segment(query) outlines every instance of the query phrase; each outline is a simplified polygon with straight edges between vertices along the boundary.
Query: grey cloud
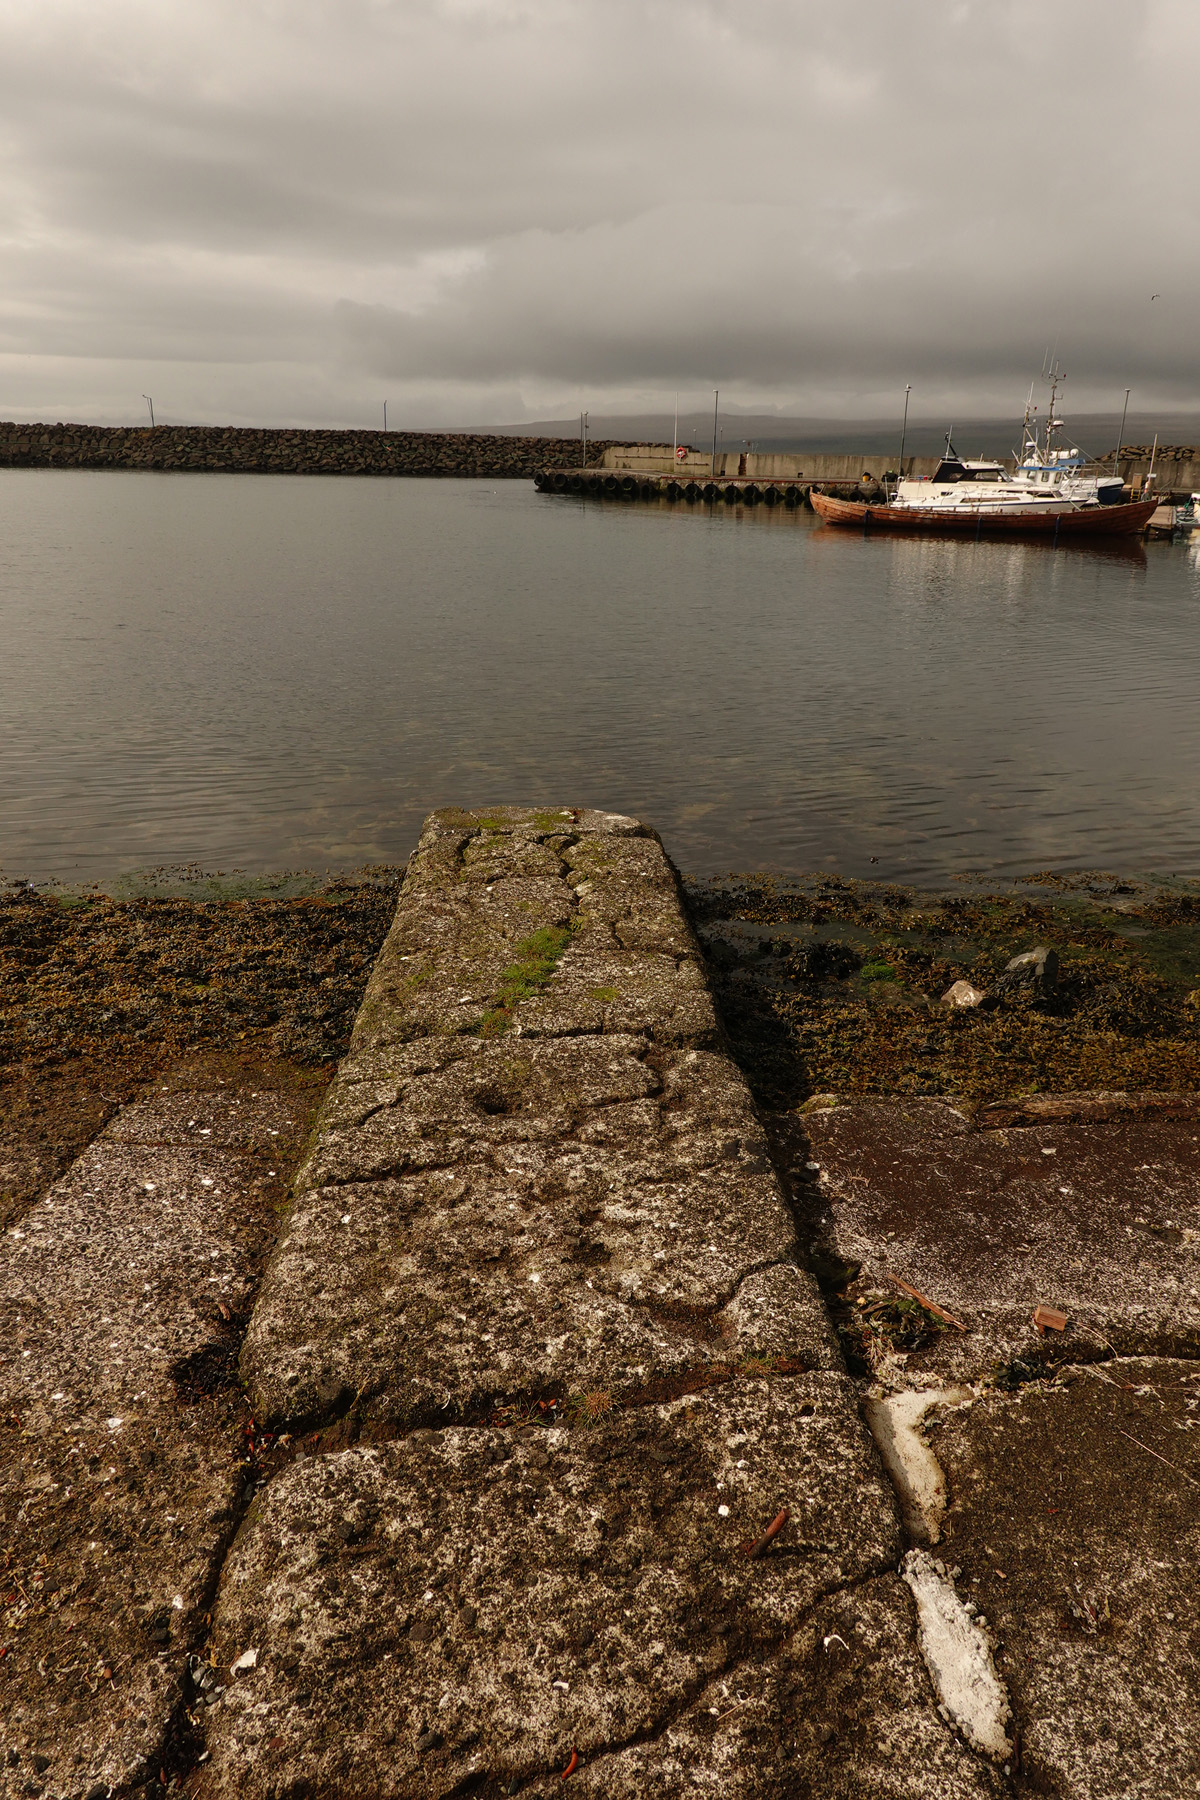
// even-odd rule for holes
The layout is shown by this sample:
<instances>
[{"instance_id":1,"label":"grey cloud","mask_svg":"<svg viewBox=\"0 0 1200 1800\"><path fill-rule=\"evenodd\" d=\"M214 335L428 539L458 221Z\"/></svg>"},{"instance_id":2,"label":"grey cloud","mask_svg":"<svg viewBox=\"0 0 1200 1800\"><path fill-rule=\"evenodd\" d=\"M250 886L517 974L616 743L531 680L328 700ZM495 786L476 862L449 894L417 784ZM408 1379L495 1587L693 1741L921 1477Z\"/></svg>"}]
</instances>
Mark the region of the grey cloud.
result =
<instances>
[{"instance_id":1,"label":"grey cloud","mask_svg":"<svg viewBox=\"0 0 1200 1800\"><path fill-rule=\"evenodd\" d=\"M356 414L383 385L432 421L510 416L514 391L535 412L555 396L617 402L720 381L733 397L854 415L906 381L1006 411L1055 338L1082 402L1103 404L1128 383L1177 405L1200 403L1193 325L1200 256L1190 146L1200 17L1190 0L1014 0L990 8L961 0L861 0L851 9L802 0L352 0L110 0L102 10L80 0L0 1L1 230L8 274L0 321L5 377L25 408L84 417L152 364L196 417L244 391L264 418Z\"/></svg>"}]
</instances>

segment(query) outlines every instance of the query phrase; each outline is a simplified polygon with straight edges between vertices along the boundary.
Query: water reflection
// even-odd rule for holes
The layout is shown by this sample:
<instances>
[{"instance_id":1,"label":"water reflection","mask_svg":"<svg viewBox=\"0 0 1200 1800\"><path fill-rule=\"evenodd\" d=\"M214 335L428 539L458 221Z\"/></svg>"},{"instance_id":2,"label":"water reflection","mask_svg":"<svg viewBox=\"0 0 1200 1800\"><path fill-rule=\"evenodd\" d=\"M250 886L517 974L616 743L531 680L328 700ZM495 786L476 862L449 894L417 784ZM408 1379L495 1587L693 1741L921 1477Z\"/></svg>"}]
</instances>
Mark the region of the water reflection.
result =
<instances>
[{"instance_id":1,"label":"water reflection","mask_svg":"<svg viewBox=\"0 0 1200 1800\"><path fill-rule=\"evenodd\" d=\"M1193 870L1200 836L1197 610L1200 572L1192 546L1098 547L903 539L835 532L795 509L544 497L519 484L0 471L0 861L9 874L105 874L142 863L193 858L210 867L331 866L407 855L424 812L436 803L575 800L638 812L655 821L685 868L822 867L935 880L965 867L1005 870L1072 864Z\"/></svg>"}]
</instances>

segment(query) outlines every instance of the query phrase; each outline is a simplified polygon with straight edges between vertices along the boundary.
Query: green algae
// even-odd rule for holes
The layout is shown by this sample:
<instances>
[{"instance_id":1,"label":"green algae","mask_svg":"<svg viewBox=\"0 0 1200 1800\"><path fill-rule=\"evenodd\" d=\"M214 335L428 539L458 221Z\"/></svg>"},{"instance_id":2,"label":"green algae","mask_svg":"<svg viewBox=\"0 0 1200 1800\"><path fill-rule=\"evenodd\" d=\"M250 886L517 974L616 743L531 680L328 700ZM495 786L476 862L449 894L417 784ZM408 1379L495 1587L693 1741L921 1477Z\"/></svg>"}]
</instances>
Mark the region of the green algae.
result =
<instances>
[{"instance_id":1,"label":"green algae","mask_svg":"<svg viewBox=\"0 0 1200 1800\"><path fill-rule=\"evenodd\" d=\"M551 979L577 927L574 920L566 927L543 927L515 945L518 960L505 969L487 1010L474 1029L474 1034L487 1038L499 1037L513 1025L517 1006L541 991Z\"/></svg>"},{"instance_id":2,"label":"green algae","mask_svg":"<svg viewBox=\"0 0 1200 1800\"><path fill-rule=\"evenodd\" d=\"M1200 885L1171 878L1076 874L1038 874L997 892L968 877L957 891L930 893L902 886L818 876L789 881L761 873L685 883L688 904L706 952L719 1005L736 1054L761 1105L774 1109L795 1107L817 1092L890 1095L951 1094L974 1099L1008 1098L1040 1091L1149 1088L1200 1089ZM959 978L990 989L1012 956L1047 943L1061 957L1057 989L1046 997L1020 991L984 1008L949 1009L940 998Z\"/></svg>"}]
</instances>

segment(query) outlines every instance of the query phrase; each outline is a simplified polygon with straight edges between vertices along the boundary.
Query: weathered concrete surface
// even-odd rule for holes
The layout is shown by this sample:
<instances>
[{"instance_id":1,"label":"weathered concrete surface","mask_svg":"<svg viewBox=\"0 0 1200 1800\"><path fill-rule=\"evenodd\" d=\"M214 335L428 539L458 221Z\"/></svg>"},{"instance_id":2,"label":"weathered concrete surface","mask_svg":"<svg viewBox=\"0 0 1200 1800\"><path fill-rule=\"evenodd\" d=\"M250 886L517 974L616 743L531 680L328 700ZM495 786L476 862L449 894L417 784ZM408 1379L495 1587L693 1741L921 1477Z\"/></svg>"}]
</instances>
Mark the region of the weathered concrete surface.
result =
<instances>
[{"instance_id":1,"label":"weathered concrete surface","mask_svg":"<svg viewBox=\"0 0 1200 1800\"><path fill-rule=\"evenodd\" d=\"M276 1228L276 1211L304 1121L305 1098L258 1091L178 1093L168 1080L158 1092L125 1109L36 1204L9 1225L0 1247L0 1795L84 1795L157 1777L170 1715L180 1695L187 1646L203 1635L203 1613L236 1519L244 1473L236 1448L245 1413L233 1383L237 1333Z\"/></svg>"},{"instance_id":2,"label":"weathered concrete surface","mask_svg":"<svg viewBox=\"0 0 1200 1800\"><path fill-rule=\"evenodd\" d=\"M290 1218L256 1306L241 1362L257 1409L274 1422L318 1420L353 1406L377 1423L448 1422L510 1396L624 1395L767 1355L810 1369L839 1363L815 1284L798 1266L795 1227L743 1079L718 1043L717 1026L673 873L658 842L633 821L606 815L509 812L435 815L421 840L347 1056L325 1106ZM526 945L537 932L561 933L557 963L531 991L508 1000Z\"/></svg>"},{"instance_id":3,"label":"weathered concrete surface","mask_svg":"<svg viewBox=\"0 0 1200 1800\"><path fill-rule=\"evenodd\" d=\"M1147 1357L1062 1369L1053 1383L1036 1383L1011 1394L990 1393L973 1406L940 1414L930 1436L951 1488L940 1555L958 1570L956 1586L988 1621L1018 1724L1023 1771L1032 1790L1091 1800L1196 1794L1200 1781L1200 1364Z\"/></svg>"},{"instance_id":4,"label":"weathered concrete surface","mask_svg":"<svg viewBox=\"0 0 1200 1800\"><path fill-rule=\"evenodd\" d=\"M199 1792L406 1796L558 1792L562 1770L579 1754L579 1791L599 1795L771 1793L845 1791L818 1776L851 1766L876 1793L994 1792L937 1718L896 1583L883 1579L900 1555L894 1510L844 1375L742 1381L666 1405L611 1414L593 1429L510 1432L452 1429L293 1464L253 1506L226 1568L214 1620L206 1741L213 1757ZM792 1517L766 1553L751 1561L745 1552L783 1506ZM771 1748L764 1768L746 1732ZM856 1680L858 1712L838 1691ZM947 1778L928 1786L926 1759Z\"/></svg>"},{"instance_id":5,"label":"weathered concrete surface","mask_svg":"<svg viewBox=\"0 0 1200 1800\"><path fill-rule=\"evenodd\" d=\"M897 1276L970 1327L966 1334L951 1329L880 1376L901 1386L982 1376L1013 1360L1085 1359L1115 1352L1200 1356L1200 1100L1068 1095L972 1113L940 1101L853 1101L807 1111L794 1154L817 1255L862 1268L852 1293L899 1292L891 1281ZM1039 1336L1031 1316L1039 1303L1068 1313L1067 1331Z\"/></svg>"},{"instance_id":6,"label":"weathered concrete surface","mask_svg":"<svg viewBox=\"0 0 1200 1800\"><path fill-rule=\"evenodd\" d=\"M937 1102L852 1103L771 1122L793 1165L786 1189L718 1025L670 866L652 833L614 815L506 810L435 815L423 837L346 1057L311 1138L284 1230L254 1299L304 1109L266 1094L221 1099L162 1089L124 1111L1 1243L0 1381L10 1452L0 1482L9 1559L0 1596L0 1794L76 1800L184 1788L198 1800L484 1800L577 1791L596 1800L840 1800L1050 1794L1069 1800L1195 1793L1198 1611L1195 1296L1198 1107L1177 1097L1050 1098L974 1111ZM969 1327L933 1333L929 1311L894 1318L878 1297L906 1295L894 1278ZM254 1302L242 1358L259 1426L232 1383L240 1316ZM1037 1302L1065 1309L1068 1331L1039 1340L1029 1315ZM856 1364L848 1375L808 1263L818 1272Z\"/></svg>"},{"instance_id":7,"label":"weathered concrete surface","mask_svg":"<svg viewBox=\"0 0 1200 1800\"><path fill-rule=\"evenodd\" d=\"M571 1778L590 1800L631 1800L708 1794L718 1800L851 1800L863 1795L875 1800L991 1800L1012 1790L1001 1769L970 1751L939 1715L922 1659L914 1647L915 1623L910 1595L895 1577L883 1577L835 1594L807 1613L779 1650L712 1679L692 1703L656 1736L584 1763ZM546 1799L561 1787L553 1779L519 1790Z\"/></svg>"},{"instance_id":8,"label":"weathered concrete surface","mask_svg":"<svg viewBox=\"0 0 1200 1800\"><path fill-rule=\"evenodd\" d=\"M431 816L412 859L394 924L373 971L354 1032L352 1055L370 1046L479 1030L493 1005L518 945L537 931L571 929L550 984L521 1001L512 1028L516 1035L568 1036L605 1031L642 1033L659 1043L711 1048L720 1037L697 943L681 909L677 881L658 839L633 819L584 811L498 808L474 814L451 810Z\"/></svg>"},{"instance_id":9,"label":"weathered concrete surface","mask_svg":"<svg viewBox=\"0 0 1200 1800\"><path fill-rule=\"evenodd\" d=\"M1077 1800L1192 1794L1200 1787L1200 1597L1196 1576L1200 1509L1200 1265L1200 1104L1194 1096L1061 1095L975 1109L938 1101L816 1103L779 1130L789 1147L815 1265L822 1270L848 1345L864 1353L865 1414L893 1471L906 1525L916 1542L938 1542L937 1563L924 1559L922 1644L941 1694L987 1689L986 1650L1013 1711L1009 1728L993 1708L991 1731L1011 1730L1023 1790ZM911 1303L911 1289L956 1319L908 1350L864 1324L890 1300ZM1039 1333L1031 1316L1039 1303L1067 1315L1066 1330Z\"/></svg>"},{"instance_id":10,"label":"weathered concrete surface","mask_svg":"<svg viewBox=\"0 0 1200 1800\"><path fill-rule=\"evenodd\" d=\"M292 1446L247 1515L221 1577L197 1716L207 1749L197 1795L422 1796L556 1793L568 1766L580 1792L596 1795L999 1794L1005 1778L942 1717L916 1643L913 1600L895 1573L904 1548L895 1505L811 1278L799 1265L795 1223L743 1080L727 1056L673 873L654 835L612 814L499 811L434 815L421 838L346 1058L331 1089L241 1357L255 1406ZM548 1406L553 1428L510 1428ZM779 1534L751 1558L772 1520Z\"/></svg>"}]
</instances>

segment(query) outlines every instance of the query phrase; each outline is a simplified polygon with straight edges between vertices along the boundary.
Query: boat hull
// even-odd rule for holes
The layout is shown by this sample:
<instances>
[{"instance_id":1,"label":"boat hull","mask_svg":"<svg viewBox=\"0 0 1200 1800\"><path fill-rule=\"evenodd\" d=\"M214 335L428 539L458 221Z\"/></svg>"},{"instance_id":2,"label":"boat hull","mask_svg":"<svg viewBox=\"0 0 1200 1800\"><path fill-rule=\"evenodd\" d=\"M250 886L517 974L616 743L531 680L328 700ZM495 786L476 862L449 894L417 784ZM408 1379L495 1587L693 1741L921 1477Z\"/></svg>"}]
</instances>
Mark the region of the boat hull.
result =
<instances>
[{"instance_id":1,"label":"boat hull","mask_svg":"<svg viewBox=\"0 0 1200 1800\"><path fill-rule=\"evenodd\" d=\"M813 490L809 493L811 505L825 523L869 532L966 537L1098 538L1133 536L1144 532L1159 501L1155 500L1054 512L1017 507L989 512L981 508L935 510L878 505L842 499Z\"/></svg>"}]
</instances>

